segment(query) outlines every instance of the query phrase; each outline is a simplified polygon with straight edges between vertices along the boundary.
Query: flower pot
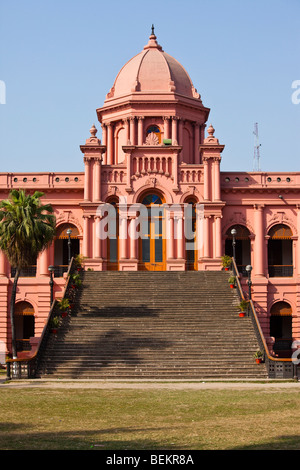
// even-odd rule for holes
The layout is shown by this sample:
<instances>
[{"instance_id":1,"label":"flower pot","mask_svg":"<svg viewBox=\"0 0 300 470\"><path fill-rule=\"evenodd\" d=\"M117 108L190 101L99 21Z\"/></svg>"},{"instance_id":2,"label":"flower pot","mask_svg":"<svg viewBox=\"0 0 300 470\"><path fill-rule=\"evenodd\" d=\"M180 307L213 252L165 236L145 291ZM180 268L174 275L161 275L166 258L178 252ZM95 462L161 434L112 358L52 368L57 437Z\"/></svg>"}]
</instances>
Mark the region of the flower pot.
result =
<instances>
[{"instance_id":1,"label":"flower pot","mask_svg":"<svg viewBox=\"0 0 300 470\"><path fill-rule=\"evenodd\" d=\"M245 312L240 312L239 315L241 317L245 317Z\"/></svg>"},{"instance_id":2,"label":"flower pot","mask_svg":"<svg viewBox=\"0 0 300 470\"><path fill-rule=\"evenodd\" d=\"M225 269L224 267L225 271L229 271L229 267L225 267Z\"/></svg>"},{"instance_id":3,"label":"flower pot","mask_svg":"<svg viewBox=\"0 0 300 470\"><path fill-rule=\"evenodd\" d=\"M64 313L63 311L61 315L63 319L65 317L69 314L68 313L66 310Z\"/></svg>"},{"instance_id":4,"label":"flower pot","mask_svg":"<svg viewBox=\"0 0 300 470\"><path fill-rule=\"evenodd\" d=\"M51 331L52 334L57 334L58 330L57 328L52 328Z\"/></svg>"},{"instance_id":5,"label":"flower pot","mask_svg":"<svg viewBox=\"0 0 300 470\"><path fill-rule=\"evenodd\" d=\"M263 361L262 360L261 358L256 358L256 363L259 364Z\"/></svg>"},{"instance_id":6,"label":"flower pot","mask_svg":"<svg viewBox=\"0 0 300 470\"><path fill-rule=\"evenodd\" d=\"M230 284L230 288L234 289L233 288L235 287L234 284Z\"/></svg>"}]
</instances>

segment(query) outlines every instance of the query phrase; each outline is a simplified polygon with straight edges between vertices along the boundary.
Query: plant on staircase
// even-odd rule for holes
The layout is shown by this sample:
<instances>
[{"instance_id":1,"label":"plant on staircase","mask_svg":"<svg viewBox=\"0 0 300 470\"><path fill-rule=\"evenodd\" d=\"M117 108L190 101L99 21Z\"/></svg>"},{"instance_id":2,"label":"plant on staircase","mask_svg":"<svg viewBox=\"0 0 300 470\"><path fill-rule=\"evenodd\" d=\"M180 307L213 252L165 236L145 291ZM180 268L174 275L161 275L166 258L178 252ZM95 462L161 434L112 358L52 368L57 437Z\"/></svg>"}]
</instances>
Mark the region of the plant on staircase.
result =
<instances>
[{"instance_id":1,"label":"plant on staircase","mask_svg":"<svg viewBox=\"0 0 300 470\"><path fill-rule=\"evenodd\" d=\"M225 270L228 271L232 263L232 258L228 255L223 255L221 259L222 259L222 265Z\"/></svg>"},{"instance_id":2,"label":"plant on staircase","mask_svg":"<svg viewBox=\"0 0 300 470\"><path fill-rule=\"evenodd\" d=\"M63 317L67 316L68 312L69 307L70 309L70 304L68 299L67 298L63 298L58 302L60 311L61 311L62 317Z\"/></svg>"},{"instance_id":3,"label":"plant on staircase","mask_svg":"<svg viewBox=\"0 0 300 470\"><path fill-rule=\"evenodd\" d=\"M80 254L77 254L74 259L75 265L78 272L82 271L84 268L84 256Z\"/></svg>"},{"instance_id":4,"label":"plant on staircase","mask_svg":"<svg viewBox=\"0 0 300 470\"><path fill-rule=\"evenodd\" d=\"M235 286L236 281L236 277L234 276L230 276L228 280L229 285L230 283L230 288L234 288Z\"/></svg>"},{"instance_id":5,"label":"plant on staircase","mask_svg":"<svg viewBox=\"0 0 300 470\"><path fill-rule=\"evenodd\" d=\"M51 319L50 324L51 332L55 334L57 333L60 322L59 317L57 316L55 316Z\"/></svg>"},{"instance_id":6,"label":"plant on staircase","mask_svg":"<svg viewBox=\"0 0 300 470\"><path fill-rule=\"evenodd\" d=\"M253 356L258 364L262 362L263 356L263 352L261 350L257 350Z\"/></svg>"},{"instance_id":7,"label":"plant on staircase","mask_svg":"<svg viewBox=\"0 0 300 470\"><path fill-rule=\"evenodd\" d=\"M79 273L76 273L71 275L71 285L73 288L77 288L80 287L80 286L82 282L80 278L80 277Z\"/></svg>"},{"instance_id":8,"label":"plant on staircase","mask_svg":"<svg viewBox=\"0 0 300 470\"><path fill-rule=\"evenodd\" d=\"M246 311L248 307L249 303L250 302L244 299L242 299L239 305L240 311L239 315L240 317L244 317L246 315Z\"/></svg>"}]
</instances>

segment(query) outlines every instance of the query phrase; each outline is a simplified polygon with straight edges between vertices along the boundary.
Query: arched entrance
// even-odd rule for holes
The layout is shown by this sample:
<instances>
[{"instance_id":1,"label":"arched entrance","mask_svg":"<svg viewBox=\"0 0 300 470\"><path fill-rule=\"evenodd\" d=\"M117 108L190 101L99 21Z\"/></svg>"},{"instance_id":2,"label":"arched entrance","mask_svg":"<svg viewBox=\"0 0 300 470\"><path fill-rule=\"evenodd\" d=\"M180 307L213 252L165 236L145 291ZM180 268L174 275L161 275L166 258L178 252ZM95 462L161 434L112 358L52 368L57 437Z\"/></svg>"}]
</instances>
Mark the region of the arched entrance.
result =
<instances>
[{"instance_id":1,"label":"arched entrance","mask_svg":"<svg viewBox=\"0 0 300 470\"><path fill-rule=\"evenodd\" d=\"M161 195L154 193L149 193L141 198L141 204L147 208L147 220L142 222L140 229L140 234L141 234L139 246L139 270L156 271L161 271L165 269L165 265L166 257L165 253L164 218L164 210L163 206L164 200Z\"/></svg>"},{"instance_id":2,"label":"arched entrance","mask_svg":"<svg viewBox=\"0 0 300 470\"><path fill-rule=\"evenodd\" d=\"M274 226L269 230L268 253L268 267L269 277L293 277L293 259L292 240L291 238L293 234L291 230L287 225L279 224Z\"/></svg>"},{"instance_id":3,"label":"arched entrance","mask_svg":"<svg viewBox=\"0 0 300 470\"><path fill-rule=\"evenodd\" d=\"M225 255L233 256L233 236L230 232L234 229L236 230L235 243L236 241L235 250L235 258L237 267L239 271L244 276L248 276L245 269L247 265L251 264L251 254L250 233L247 227L238 224L232 226L226 231L225 250Z\"/></svg>"},{"instance_id":4,"label":"arched entrance","mask_svg":"<svg viewBox=\"0 0 300 470\"><path fill-rule=\"evenodd\" d=\"M31 348L30 343L30 337L34 336L35 319L34 314L34 308L30 303L25 301L21 301L16 304L15 309L15 325L17 345L17 352L26 351L30 351Z\"/></svg>"},{"instance_id":5,"label":"arched entrance","mask_svg":"<svg viewBox=\"0 0 300 470\"><path fill-rule=\"evenodd\" d=\"M118 205L119 201L118 198L110 198L106 203L111 205L114 210L114 223L112 228L112 232L107 238L107 270L114 270L112 271L118 270L119 250L119 210Z\"/></svg>"},{"instance_id":6,"label":"arched entrance","mask_svg":"<svg viewBox=\"0 0 300 470\"><path fill-rule=\"evenodd\" d=\"M270 336L275 338L275 342L273 348L274 352L280 357L291 357L292 351L291 352L292 336L292 309L289 303L284 301L280 301L275 303L271 308L270 313Z\"/></svg>"},{"instance_id":7,"label":"arched entrance","mask_svg":"<svg viewBox=\"0 0 300 470\"><path fill-rule=\"evenodd\" d=\"M61 225L57 227L56 231L56 235L54 243L54 264L55 268L54 275L56 277L61 277L68 269L68 264L69 254L71 258L74 257L80 253L79 231L75 225L66 223ZM69 252L69 237L68 230L71 230L70 237L70 255Z\"/></svg>"},{"instance_id":8,"label":"arched entrance","mask_svg":"<svg viewBox=\"0 0 300 470\"><path fill-rule=\"evenodd\" d=\"M185 239L185 243L186 251L185 249L186 257L186 270L193 271L197 270L197 258L196 235L196 201L193 199L189 199L185 202L190 206L188 209L187 214L185 222L185 232L191 233L195 234L193 239L187 238Z\"/></svg>"}]
</instances>

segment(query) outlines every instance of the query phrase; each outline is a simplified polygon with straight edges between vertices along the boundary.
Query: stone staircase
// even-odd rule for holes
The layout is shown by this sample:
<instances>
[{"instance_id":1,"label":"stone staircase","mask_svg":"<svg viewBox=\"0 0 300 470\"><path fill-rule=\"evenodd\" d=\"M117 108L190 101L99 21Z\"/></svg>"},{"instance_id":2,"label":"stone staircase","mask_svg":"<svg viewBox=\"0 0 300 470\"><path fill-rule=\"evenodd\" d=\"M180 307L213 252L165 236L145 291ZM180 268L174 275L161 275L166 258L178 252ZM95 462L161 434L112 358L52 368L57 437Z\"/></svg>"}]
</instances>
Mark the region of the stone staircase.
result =
<instances>
[{"instance_id":1,"label":"stone staircase","mask_svg":"<svg viewBox=\"0 0 300 470\"><path fill-rule=\"evenodd\" d=\"M230 289L227 281L229 274L225 272L96 272L88 271L83 273L83 283L77 295L75 313L64 319L57 335L50 338L38 375L42 377L81 379L200 379L234 378L241 379L267 378L267 372L264 364L257 365L252 357L258 346L250 318L238 316L238 297L235 289Z\"/></svg>"}]
</instances>

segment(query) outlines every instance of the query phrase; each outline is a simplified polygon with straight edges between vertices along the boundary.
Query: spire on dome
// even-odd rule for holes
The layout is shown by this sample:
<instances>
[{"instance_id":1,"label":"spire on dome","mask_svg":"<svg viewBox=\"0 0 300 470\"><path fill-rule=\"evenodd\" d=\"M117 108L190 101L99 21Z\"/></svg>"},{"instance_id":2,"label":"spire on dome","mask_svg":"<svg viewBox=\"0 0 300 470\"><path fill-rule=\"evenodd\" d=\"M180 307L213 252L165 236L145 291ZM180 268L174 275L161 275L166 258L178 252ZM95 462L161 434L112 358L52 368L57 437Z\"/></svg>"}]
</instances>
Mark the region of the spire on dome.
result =
<instances>
[{"instance_id":1,"label":"spire on dome","mask_svg":"<svg viewBox=\"0 0 300 470\"><path fill-rule=\"evenodd\" d=\"M157 43L157 38L154 32L154 25L152 24L151 30L151 34L149 37L149 41L147 45L143 47L145 48L144 49L156 48L160 50L161 51L163 51L162 47Z\"/></svg>"}]
</instances>

